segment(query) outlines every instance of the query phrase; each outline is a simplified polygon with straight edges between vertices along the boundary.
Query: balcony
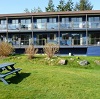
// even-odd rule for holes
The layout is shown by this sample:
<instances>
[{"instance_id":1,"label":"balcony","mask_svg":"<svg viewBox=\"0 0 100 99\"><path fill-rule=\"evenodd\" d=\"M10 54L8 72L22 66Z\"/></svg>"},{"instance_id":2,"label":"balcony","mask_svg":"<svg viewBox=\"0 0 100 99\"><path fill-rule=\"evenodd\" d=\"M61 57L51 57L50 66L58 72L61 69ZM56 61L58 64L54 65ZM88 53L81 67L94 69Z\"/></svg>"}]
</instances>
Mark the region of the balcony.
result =
<instances>
[{"instance_id":1,"label":"balcony","mask_svg":"<svg viewBox=\"0 0 100 99\"><path fill-rule=\"evenodd\" d=\"M20 24L20 30L32 30L32 23L28 24Z\"/></svg>"},{"instance_id":2,"label":"balcony","mask_svg":"<svg viewBox=\"0 0 100 99\"><path fill-rule=\"evenodd\" d=\"M60 23L60 29L82 29L86 28L86 22L70 22L66 23Z\"/></svg>"},{"instance_id":3,"label":"balcony","mask_svg":"<svg viewBox=\"0 0 100 99\"><path fill-rule=\"evenodd\" d=\"M0 31L7 31L7 28L10 32L11 30L16 31L28 31L37 30L35 31L42 30L59 30L57 29L62 30L66 30L70 29L68 30L73 29L87 29L85 28L92 29L100 29L100 22L87 22L87 24L84 20L84 22L75 22L61 23L63 22L57 23L59 22L53 23L48 23L50 22L46 23L35 23L31 24L33 23L27 24L20 24L22 23L16 24L8 24L8 26L5 24L0 24Z\"/></svg>"},{"instance_id":4,"label":"balcony","mask_svg":"<svg viewBox=\"0 0 100 99\"><path fill-rule=\"evenodd\" d=\"M34 23L33 25L33 29L36 30L46 30L47 24L45 23Z\"/></svg>"},{"instance_id":5,"label":"balcony","mask_svg":"<svg viewBox=\"0 0 100 99\"><path fill-rule=\"evenodd\" d=\"M76 39L77 38L74 38L65 40L64 39L60 40L60 45L63 46L86 46L86 39L82 38Z\"/></svg>"},{"instance_id":6,"label":"balcony","mask_svg":"<svg viewBox=\"0 0 100 99\"><path fill-rule=\"evenodd\" d=\"M6 31L7 29L7 25L5 24L0 24L0 31Z\"/></svg>"},{"instance_id":7,"label":"balcony","mask_svg":"<svg viewBox=\"0 0 100 99\"><path fill-rule=\"evenodd\" d=\"M58 28L58 23L47 23L47 30L57 30Z\"/></svg>"},{"instance_id":8,"label":"balcony","mask_svg":"<svg viewBox=\"0 0 100 99\"><path fill-rule=\"evenodd\" d=\"M20 29L19 24L8 24L8 30L19 30Z\"/></svg>"},{"instance_id":9,"label":"balcony","mask_svg":"<svg viewBox=\"0 0 100 99\"><path fill-rule=\"evenodd\" d=\"M38 46L41 45L42 46L46 44L47 43L59 44L58 43L58 41L57 40L53 40L41 39L37 39L34 41L34 45Z\"/></svg>"},{"instance_id":10,"label":"balcony","mask_svg":"<svg viewBox=\"0 0 100 99\"><path fill-rule=\"evenodd\" d=\"M33 25L33 29L36 30L53 30L58 29L58 23L34 23Z\"/></svg>"},{"instance_id":11,"label":"balcony","mask_svg":"<svg viewBox=\"0 0 100 99\"><path fill-rule=\"evenodd\" d=\"M87 28L91 29L94 28L95 29L96 28L100 28L100 22L88 22L87 24Z\"/></svg>"},{"instance_id":12,"label":"balcony","mask_svg":"<svg viewBox=\"0 0 100 99\"><path fill-rule=\"evenodd\" d=\"M100 46L100 38L88 38L88 45L92 46L90 45L99 46Z\"/></svg>"}]
</instances>

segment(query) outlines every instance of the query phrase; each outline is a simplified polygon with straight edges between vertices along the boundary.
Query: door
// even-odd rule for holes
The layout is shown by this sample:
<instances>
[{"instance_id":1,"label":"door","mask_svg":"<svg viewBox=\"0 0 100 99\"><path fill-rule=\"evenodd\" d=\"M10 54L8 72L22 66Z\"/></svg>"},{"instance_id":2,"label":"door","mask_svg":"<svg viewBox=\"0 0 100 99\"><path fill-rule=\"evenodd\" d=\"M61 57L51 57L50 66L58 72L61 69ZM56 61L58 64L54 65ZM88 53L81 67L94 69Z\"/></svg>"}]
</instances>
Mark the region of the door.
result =
<instances>
[{"instance_id":1,"label":"door","mask_svg":"<svg viewBox=\"0 0 100 99\"><path fill-rule=\"evenodd\" d=\"M40 34L38 35L37 36L37 44L40 45L45 45L47 42L47 34Z\"/></svg>"},{"instance_id":2,"label":"door","mask_svg":"<svg viewBox=\"0 0 100 99\"><path fill-rule=\"evenodd\" d=\"M26 34L22 34L21 36L20 34L21 41L21 45L29 45L29 40L31 37L31 35Z\"/></svg>"}]
</instances>

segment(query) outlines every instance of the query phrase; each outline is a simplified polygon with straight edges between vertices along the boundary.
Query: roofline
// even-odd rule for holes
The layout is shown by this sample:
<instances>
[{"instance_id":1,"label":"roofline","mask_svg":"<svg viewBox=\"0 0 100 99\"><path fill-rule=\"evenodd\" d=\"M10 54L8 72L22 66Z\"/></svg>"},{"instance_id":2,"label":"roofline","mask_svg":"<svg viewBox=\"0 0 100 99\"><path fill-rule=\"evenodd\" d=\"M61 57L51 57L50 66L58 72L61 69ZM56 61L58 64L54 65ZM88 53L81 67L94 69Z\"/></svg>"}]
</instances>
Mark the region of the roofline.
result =
<instances>
[{"instance_id":1,"label":"roofline","mask_svg":"<svg viewBox=\"0 0 100 99\"><path fill-rule=\"evenodd\" d=\"M31 13L20 13L6 14L0 14L0 17L13 17L26 16L42 16L55 15L76 15L83 14L81 15L92 14L100 14L100 10L87 10L85 11L71 11L57 12L45 12Z\"/></svg>"}]
</instances>

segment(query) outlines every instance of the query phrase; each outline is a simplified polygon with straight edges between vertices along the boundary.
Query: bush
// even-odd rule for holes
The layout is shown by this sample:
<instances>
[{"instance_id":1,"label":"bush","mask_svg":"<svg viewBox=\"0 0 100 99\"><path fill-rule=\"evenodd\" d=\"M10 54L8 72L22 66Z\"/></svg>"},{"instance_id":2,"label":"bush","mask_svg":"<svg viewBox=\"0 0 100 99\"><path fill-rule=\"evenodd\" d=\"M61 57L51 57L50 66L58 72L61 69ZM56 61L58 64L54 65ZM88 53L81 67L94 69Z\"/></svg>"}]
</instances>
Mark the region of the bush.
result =
<instances>
[{"instance_id":1,"label":"bush","mask_svg":"<svg viewBox=\"0 0 100 99\"><path fill-rule=\"evenodd\" d=\"M49 57L47 58L52 58L53 57L55 53L59 51L59 45L50 43L46 43L48 44L45 44L43 49L45 54Z\"/></svg>"},{"instance_id":2,"label":"bush","mask_svg":"<svg viewBox=\"0 0 100 99\"><path fill-rule=\"evenodd\" d=\"M34 46L33 45L29 45L28 48L25 49L25 53L27 54L29 59L32 59L34 56L38 51L38 49L34 48Z\"/></svg>"},{"instance_id":3,"label":"bush","mask_svg":"<svg viewBox=\"0 0 100 99\"><path fill-rule=\"evenodd\" d=\"M14 50L13 46L7 42L0 42L0 56L9 56Z\"/></svg>"}]
</instances>

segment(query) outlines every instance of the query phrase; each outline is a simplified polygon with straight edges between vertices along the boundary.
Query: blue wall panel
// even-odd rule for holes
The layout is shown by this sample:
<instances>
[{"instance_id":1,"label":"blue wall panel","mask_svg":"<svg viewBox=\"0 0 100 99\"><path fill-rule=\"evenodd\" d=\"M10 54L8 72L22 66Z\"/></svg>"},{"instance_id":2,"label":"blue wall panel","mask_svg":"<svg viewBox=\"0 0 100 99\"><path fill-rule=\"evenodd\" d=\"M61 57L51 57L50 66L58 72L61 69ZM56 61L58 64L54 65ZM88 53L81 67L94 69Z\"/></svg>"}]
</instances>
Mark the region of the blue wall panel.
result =
<instances>
[{"instance_id":1,"label":"blue wall panel","mask_svg":"<svg viewBox=\"0 0 100 99\"><path fill-rule=\"evenodd\" d=\"M93 47L88 47L87 50L87 56L100 56L100 46L91 46Z\"/></svg>"}]
</instances>

